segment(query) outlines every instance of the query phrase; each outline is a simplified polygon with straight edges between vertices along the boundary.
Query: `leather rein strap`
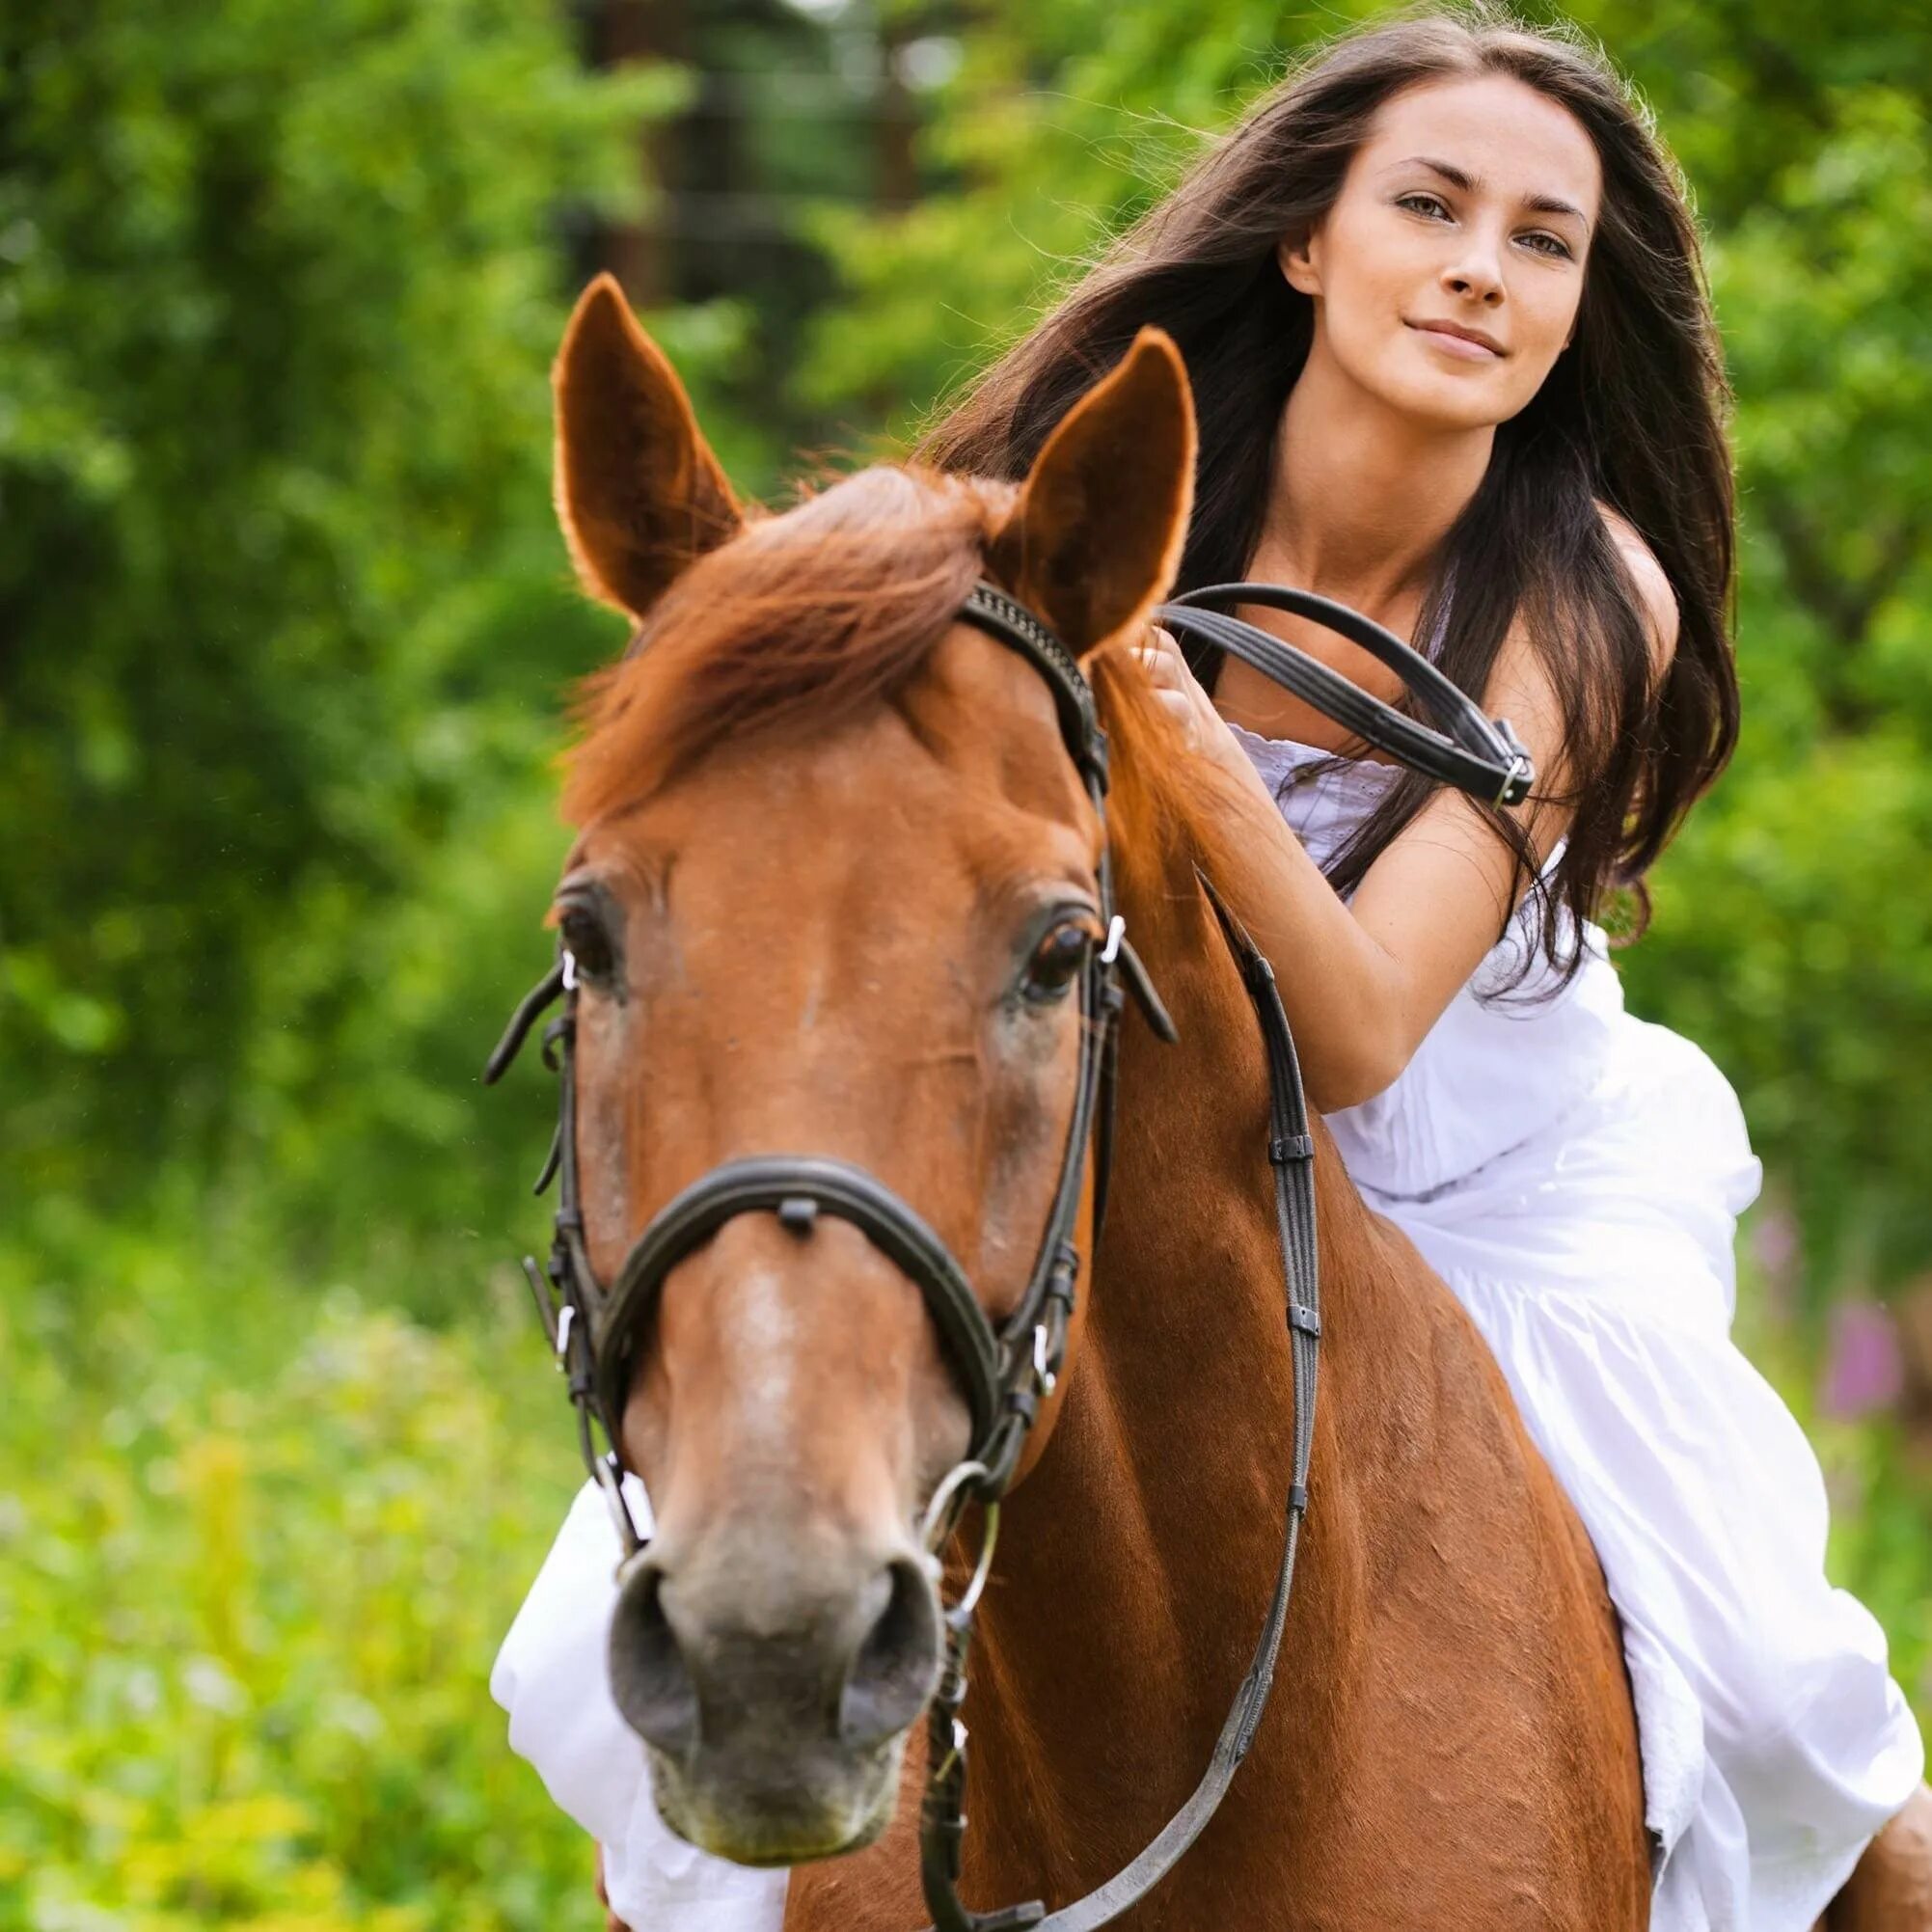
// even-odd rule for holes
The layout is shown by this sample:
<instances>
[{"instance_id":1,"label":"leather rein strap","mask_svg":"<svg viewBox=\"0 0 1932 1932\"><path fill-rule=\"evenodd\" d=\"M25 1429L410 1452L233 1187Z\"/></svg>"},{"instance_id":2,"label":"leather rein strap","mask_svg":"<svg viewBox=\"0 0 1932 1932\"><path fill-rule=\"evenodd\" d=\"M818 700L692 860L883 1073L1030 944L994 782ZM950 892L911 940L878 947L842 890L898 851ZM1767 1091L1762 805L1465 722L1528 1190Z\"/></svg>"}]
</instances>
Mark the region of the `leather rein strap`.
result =
<instances>
[{"instance_id":1,"label":"leather rein strap","mask_svg":"<svg viewBox=\"0 0 1932 1932\"><path fill-rule=\"evenodd\" d=\"M1498 806L1521 803L1534 780L1533 761L1506 719L1489 720L1442 671L1383 627L1343 604L1293 587L1254 583L1233 583L1200 587L1159 608L1156 614L1172 630L1233 654L1344 727L1416 771ZM1285 639L1203 605L1242 603L1305 616L1354 642L1398 673L1443 725L1438 731L1386 704Z\"/></svg>"},{"instance_id":2,"label":"leather rein strap","mask_svg":"<svg viewBox=\"0 0 1932 1932\"><path fill-rule=\"evenodd\" d=\"M558 1366L566 1373L585 1464L605 1494L622 1550L620 1578L647 1547L623 1498L616 1436L638 1349L669 1271L738 1213L769 1211L802 1240L825 1212L852 1222L919 1288L968 1399L972 1432L967 1456L939 1483L923 1525L929 1548L941 1547L973 1499L986 1506L979 1565L963 1600L946 1613L942 1675L929 1710L929 1770L920 1826L921 1879L936 1932L1095 1932L1137 1903L1178 1862L1213 1815L1255 1736L1271 1687L1308 1499L1320 1325L1313 1141L1293 1041L1270 966L1204 874L1197 875L1254 1005L1266 1057L1270 1095L1269 1139L1294 1387L1293 1442L1283 1553L1257 1647L1197 1789L1143 1852L1102 1887L1050 1917L1037 1900L979 1915L958 1898L965 1824L966 1665L974 1609L991 1562L999 1508L1036 1412L1060 1372L1081 1260L1074 1237L1089 1147L1095 1166L1093 1246L1098 1246L1108 1179L1118 1020L1129 993L1163 1041L1177 1034L1114 910L1111 857L1103 841L1098 879L1105 935L1082 966L1080 1058L1060 1177L1033 1269L1013 1314L995 1329L958 1261L919 1213L864 1168L822 1155L759 1156L727 1160L694 1182L652 1217L608 1289L598 1280L585 1246L575 1135L576 965L567 951L516 1009L482 1075L491 1084L507 1069L539 1017L560 998L564 1010L544 1027L543 1058L559 1078L558 1123L535 1192L558 1181L558 1200L548 1267L523 1263ZM1505 720L1489 721L1461 691L1399 639L1348 608L1282 586L1240 583L1197 589L1156 612L1170 628L1234 653L1366 740L1416 769L1498 805L1521 802L1534 778L1529 757ZM1027 659L1049 684L1069 751L1103 826L1107 751L1090 686L1073 655L1029 611L993 585L980 583L958 614ZM1293 612L1340 632L1396 670L1445 725L1438 732L1374 698L1285 640L1200 604L1234 601Z\"/></svg>"},{"instance_id":3,"label":"leather rein strap","mask_svg":"<svg viewBox=\"0 0 1932 1932\"><path fill-rule=\"evenodd\" d=\"M1130 1863L1102 1885L1049 1917L1038 1901L978 1915L957 1896L965 1821L966 1730L958 1716L965 1698L969 1618L947 1614L947 1662L929 1712L929 1784L921 1820L921 1879L938 1932L1092 1932L1120 1917L1160 1882L1191 1846L1216 1811L1256 1734L1268 1698L1290 1600L1312 1456L1320 1320L1313 1140L1293 1041L1270 966L1203 872L1195 871L1238 965L1260 1022L1266 1053L1270 1094L1269 1159L1273 1167L1294 1387L1293 1461L1282 1556L1257 1646L1198 1785L1181 1809Z\"/></svg>"}]
</instances>

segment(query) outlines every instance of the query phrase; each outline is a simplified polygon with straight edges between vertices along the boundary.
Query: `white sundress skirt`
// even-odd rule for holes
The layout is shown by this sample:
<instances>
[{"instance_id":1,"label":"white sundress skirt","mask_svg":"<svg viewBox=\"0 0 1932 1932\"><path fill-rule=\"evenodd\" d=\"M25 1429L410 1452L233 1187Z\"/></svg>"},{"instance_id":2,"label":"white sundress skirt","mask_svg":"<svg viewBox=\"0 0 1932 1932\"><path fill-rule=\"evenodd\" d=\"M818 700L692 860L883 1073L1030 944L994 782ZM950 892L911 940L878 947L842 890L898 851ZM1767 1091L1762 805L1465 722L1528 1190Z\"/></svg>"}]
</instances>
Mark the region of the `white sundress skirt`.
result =
<instances>
[{"instance_id":1,"label":"white sundress skirt","mask_svg":"<svg viewBox=\"0 0 1932 1932\"><path fill-rule=\"evenodd\" d=\"M1532 1434L1592 1538L1624 1630L1655 1859L1651 1932L1809 1932L1872 1837L1908 1799L1923 1773L1923 1746L1873 1616L1823 1573L1828 1507L1818 1461L1788 1408L1731 1341L1736 1220L1762 1184L1736 1095L1711 1058L1687 1039L1628 1014L1601 928L1584 925L1580 968L1565 984L1540 955L1542 905L1534 893L1387 1090L1327 1119L1342 1158L1368 1204L1397 1223L1449 1285L1491 1347ZM1230 727L1316 862L1326 866L1384 797L1396 769Z\"/></svg>"},{"instance_id":2,"label":"white sundress skirt","mask_svg":"<svg viewBox=\"0 0 1932 1932\"><path fill-rule=\"evenodd\" d=\"M510 1748L534 1765L556 1804L600 1844L611 1909L635 1932L781 1932L787 1883L786 1871L737 1866L699 1850L668 1831L655 1806L642 1741L622 1719L612 1697L606 1666L608 1634L616 1597L614 1570L620 1550L605 1498L593 1482L579 1490L536 1580L501 1646L490 1679L491 1695L508 1712ZM624 1478L634 1522L647 1535L652 1520L644 1490L634 1475Z\"/></svg>"},{"instance_id":3,"label":"white sundress skirt","mask_svg":"<svg viewBox=\"0 0 1932 1932\"><path fill-rule=\"evenodd\" d=\"M1529 1429L1592 1536L1620 1619L1638 1716L1656 1881L1651 1932L1809 1932L1869 1840L1919 1782L1924 1757L1917 1724L1887 1666L1886 1636L1868 1610L1824 1577L1827 1501L1818 1462L1789 1409L1732 1342L1735 1216L1755 1197L1761 1178L1732 1089L1703 1051L1677 1034L1619 1011L1611 1016L1603 1071L1584 1099L1466 1177L1407 1199L1364 1185L1365 1199L1400 1225L1466 1308L1502 1367Z\"/></svg>"}]
</instances>

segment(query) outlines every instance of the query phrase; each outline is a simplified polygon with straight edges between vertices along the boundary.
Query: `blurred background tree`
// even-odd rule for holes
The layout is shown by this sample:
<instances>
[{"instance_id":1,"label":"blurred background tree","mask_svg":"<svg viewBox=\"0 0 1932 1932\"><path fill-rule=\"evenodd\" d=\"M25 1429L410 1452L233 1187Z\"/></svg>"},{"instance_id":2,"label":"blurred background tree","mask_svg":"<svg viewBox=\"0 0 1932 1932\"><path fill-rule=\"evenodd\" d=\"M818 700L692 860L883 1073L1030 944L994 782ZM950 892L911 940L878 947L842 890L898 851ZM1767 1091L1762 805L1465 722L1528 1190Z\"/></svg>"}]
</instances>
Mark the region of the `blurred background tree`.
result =
<instances>
[{"instance_id":1,"label":"blurred background tree","mask_svg":"<svg viewBox=\"0 0 1932 1932\"><path fill-rule=\"evenodd\" d=\"M563 843L552 803L565 687L621 641L572 591L548 507L547 365L576 286L613 264L685 375L740 487L770 496L810 460L889 452L1311 42L1383 9L1164 0L14 0L0 15L0 1345L14 1364L0 1439L0 1927L592 1925L583 1850L504 1746L480 1679L575 1476L505 1258L541 1224L518 1200L543 1138L543 1076L527 1067L502 1100L475 1086L481 1051L544 954L537 924ZM1639 83L1695 189L1738 397L1745 737L1735 765L1657 873L1653 932L1620 959L1633 1005L1701 1041L1737 1083L1773 1181L1752 1229L1745 1337L1815 1429L1837 1498L1835 1565L1886 1618L1900 1673L1925 1709L1932 1618L1925 1488L1904 1435L1931 1390L1932 900L1918 881L1932 843L1932 24L1891 5L1582 0L1570 14Z\"/></svg>"},{"instance_id":2,"label":"blurred background tree","mask_svg":"<svg viewBox=\"0 0 1932 1932\"><path fill-rule=\"evenodd\" d=\"M675 78L591 82L547 6L516 0L354 0L344 5L10 7L0 41L0 693L6 743L0 811L16 831L0 854L0 1046L12 1075L1 1141L12 1230L85 1245L93 1218L174 1192L200 1216L272 1185L283 1208L341 1204L340 1228L414 1194L441 1221L468 1198L449 1153L472 1111L429 1046L492 1008L499 981L486 967L504 860L541 877L542 833L502 814L551 745L559 672L594 661L599 638L567 593L544 521L547 421L542 372L557 332L561 212L629 190L621 132L668 101Z\"/></svg>"}]
</instances>

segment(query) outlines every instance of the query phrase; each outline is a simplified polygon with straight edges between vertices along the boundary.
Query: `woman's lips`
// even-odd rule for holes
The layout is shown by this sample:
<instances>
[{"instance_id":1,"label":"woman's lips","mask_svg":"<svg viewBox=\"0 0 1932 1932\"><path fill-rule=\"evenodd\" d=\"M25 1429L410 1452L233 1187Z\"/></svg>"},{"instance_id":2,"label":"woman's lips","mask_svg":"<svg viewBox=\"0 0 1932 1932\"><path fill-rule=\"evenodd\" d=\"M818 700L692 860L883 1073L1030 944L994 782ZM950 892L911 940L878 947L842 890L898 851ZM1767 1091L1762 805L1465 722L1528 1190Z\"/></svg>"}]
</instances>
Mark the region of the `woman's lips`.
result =
<instances>
[{"instance_id":1,"label":"woman's lips","mask_svg":"<svg viewBox=\"0 0 1932 1932\"><path fill-rule=\"evenodd\" d=\"M1420 335L1446 353L1464 359L1489 361L1500 359L1499 353L1483 344L1443 330L1423 325L1408 324Z\"/></svg>"}]
</instances>

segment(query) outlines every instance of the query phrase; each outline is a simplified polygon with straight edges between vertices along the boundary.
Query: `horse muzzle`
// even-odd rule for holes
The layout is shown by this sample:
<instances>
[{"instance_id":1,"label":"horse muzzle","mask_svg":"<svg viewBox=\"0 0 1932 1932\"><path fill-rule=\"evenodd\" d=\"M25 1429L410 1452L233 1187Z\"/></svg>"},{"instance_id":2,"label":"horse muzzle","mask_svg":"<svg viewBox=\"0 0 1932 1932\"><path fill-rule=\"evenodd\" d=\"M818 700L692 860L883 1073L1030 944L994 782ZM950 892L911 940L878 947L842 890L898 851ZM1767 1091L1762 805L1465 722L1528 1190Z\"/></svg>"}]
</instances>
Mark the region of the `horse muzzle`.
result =
<instances>
[{"instance_id":1,"label":"horse muzzle","mask_svg":"<svg viewBox=\"0 0 1932 1932\"><path fill-rule=\"evenodd\" d=\"M928 1703L940 1669L942 1636L935 1567L914 1543L889 1551L801 1532L796 1537L744 1524L721 1527L680 1557L655 1543L627 1564L611 1629L609 1658L612 1694L620 1712L649 1746L658 1808L671 1828L702 1849L747 1865L791 1864L853 1850L874 1838L893 1814L906 1731Z\"/></svg>"}]
</instances>

